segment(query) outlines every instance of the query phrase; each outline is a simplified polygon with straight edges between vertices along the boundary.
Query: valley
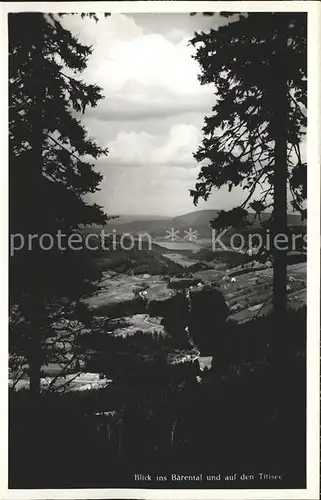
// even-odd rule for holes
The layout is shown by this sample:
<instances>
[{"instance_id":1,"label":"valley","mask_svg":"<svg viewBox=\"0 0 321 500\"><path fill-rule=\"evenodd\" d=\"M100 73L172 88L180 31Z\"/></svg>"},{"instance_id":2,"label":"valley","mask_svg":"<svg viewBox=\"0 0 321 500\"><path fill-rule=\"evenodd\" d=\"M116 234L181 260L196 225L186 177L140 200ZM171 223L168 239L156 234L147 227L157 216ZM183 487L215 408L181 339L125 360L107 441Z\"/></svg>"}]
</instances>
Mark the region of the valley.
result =
<instances>
[{"instance_id":1,"label":"valley","mask_svg":"<svg viewBox=\"0 0 321 500\"><path fill-rule=\"evenodd\" d=\"M171 303L181 294L185 295L194 290L201 290L205 287L217 287L222 293L228 309L228 320L242 324L272 311L272 291L273 269L270 261L260 262L245 252L237 252L230 249L226 251L211 251L211 239L204 238L193 241L187 241L182 238L174 241L159 237L155 237L150 248L146 241L141 248L134 247L130 250L118 248L114 251L104 251L100 250L89 255L91 266L102 274L94 292L82 300L85 306L89 308L99 329L108 337L125 339L135 337L137 333L147 336L162 336L170 340L171 335L164 323L164 311L171 308ZM58 389L67 385L70 391L82 391L107 386L110 382L108 375L103 377L83 366L80 371L72 363L64 377L59 376L63 367L56 363L49 363L43 367L42 388L53 385ZM306 262L300 262L300 254L299 261L288 265L288 307L296 310L306 304ZM166 349L167 363L174 364L198 360L200 367L210 366L212 357L202 355L190 338L187 346ZM28 381L26 376L20 380L16 388L27 388ZM136 227L136 222L127 222L123 224L118 223L118 228L132 224ZM66 360L71 360L72 354L66 353ZM185 216L184 222L191 226L192 220L188 221ZM159 224L165 224L166 219L160 219Z\"/></svg>"}]
</instances>

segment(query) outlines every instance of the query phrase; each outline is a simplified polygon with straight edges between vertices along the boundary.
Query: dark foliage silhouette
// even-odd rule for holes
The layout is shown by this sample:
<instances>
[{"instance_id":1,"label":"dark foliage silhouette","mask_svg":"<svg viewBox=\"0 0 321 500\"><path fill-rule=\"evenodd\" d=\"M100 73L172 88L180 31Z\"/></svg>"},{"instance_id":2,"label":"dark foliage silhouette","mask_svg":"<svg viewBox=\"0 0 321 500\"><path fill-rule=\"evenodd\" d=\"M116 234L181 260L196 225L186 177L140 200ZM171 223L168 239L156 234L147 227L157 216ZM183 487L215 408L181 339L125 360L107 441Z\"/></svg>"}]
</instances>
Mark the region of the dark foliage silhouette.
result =
<instances>
[{"instance_id":1,"label":"dark foliage silhouette","mask_svg":"<svg viewBox=\"0 0 321 500\"><path fill-rule=\"evenodd\" d=\"M11 323L11 347L17 348L19 352L12 352L15 365L22 356L22 362L27 364L31 391L36 395L40 390L41 367L47 361L46 338L53 334L50 324L58 320L57 316L50 322L53 309L57 311L56 303L67 298L71 304L88 291L89 280L89 269L84 255L67 249L63 251L55 243L50 251L46 251L48 238L56 236L59 232L69 235L81 223L105 223L107 218L100 206L87 204L82 197L87 193L94 193L98 188L103 176L94 170L94 161L108 152L90 138L80 119L88 106L94 107L102 97L101 90L97 85L87 85L80 76L93 49L80 43L61 23L61 16L41 13L9 14L9 157L10 179L10 234L20 234L25 243L24 248L10 257L10 300L19 324L17 331L15 321ZM41 245L37 239L29 247L30 235L47 235L47 241ZM65 320L68 313L63 311L60 319ZM19 336L24 339L19 345Z\"/></svg>"},{"instance_id":2,"label":"dark foliage silhouette","mask_svg":"<svg viewBox=\"0 0 321 500\"><path fill-rule=\"evenodd\" d=\"M243 14L223 13L229 22L216 30L196 33L191 42L197 49L195 58L201 66L200 84L216 84L216 102L212 110L212 115L205 118L202 143L195 155L196 160L201 163L201 169L195 189L190 192L196 204L200 198L207 200L213 187L220 188L226 184L230 192L237 185L248 192L245 201L239 206L227 211L222 210L212 224L218 230L226 227L243 228L248 224L248 207L254 211L258 220L268 208L273 207L271 221L272 235L288 235L287 218L287 183L291 192L293 209L306 218L306 165L301 159L300 146L306 128L307 84L307 24L306 13L251 13ZM274 307L280 314L284 313L286 306L286 250L282 250L273 245L274 281Z\"/></svg>"},{"instance_id":3,"label":"dark foliage silhouette","mask_svg":"<svg viewBox=\"0 0 321 500\"><path fill-rule=\"evenodd\" d=\"M58 394L43 394L39 408L42 424L37 430L39 440L31 444L29 429L33 422L29 391L14 393L10 399L11 482L14 487L115 487L119 486L138 487L133 478L133 462L136 469L143 467L151 473L169 473L176 471L184 474L217 470L228 473L242 465L242 469L250 471L281 470L285 477L282 487L296 487L304 483L305 454L305 310L289 313L280 325L278 316L270 315L243 325L228 323L225 329L227 340L218 360L209 371L201 373L196 363L168 365L163 354L172 348L170 339L139 334L129 338L113 338L99 333L86 339L100 356L92 358L97 368L114 377L114 383L105 389L80 393ZM282 328L278 339L275 335L275 324ZM23 422L17 416L23 411ZM31 445L34 451L30 457L29 450ZM195 381L201 375L202 383ZM192 484L188 483L183 486L190 488ZM156 487L168 487L168 483ZM173 487L183 487L174 483Z\"/></svg>"}]
</instances>

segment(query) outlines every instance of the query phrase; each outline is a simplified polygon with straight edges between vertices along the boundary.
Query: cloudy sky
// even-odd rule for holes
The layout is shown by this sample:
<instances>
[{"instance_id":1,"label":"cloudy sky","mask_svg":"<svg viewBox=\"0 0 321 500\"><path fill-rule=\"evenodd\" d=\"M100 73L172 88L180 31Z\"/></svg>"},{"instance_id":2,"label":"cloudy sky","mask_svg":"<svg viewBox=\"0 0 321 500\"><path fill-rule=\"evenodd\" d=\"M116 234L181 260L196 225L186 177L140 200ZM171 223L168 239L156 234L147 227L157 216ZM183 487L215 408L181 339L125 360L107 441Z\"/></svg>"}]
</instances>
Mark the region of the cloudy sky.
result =
<instances>
[{"instance_id":1,"label":"cloudy sky","mask_svg":"<svg viewBox=\"0 0 321 500\"><path fill-rule=\"evenodd\" d=\"M72 31L83 42L93 46L94 52L82 77L88 82L98 83L102 88L105 98L93 109L87 111L83 121L98 142L109 149L109 156L99 160L96 168L105 176L100 191L94 195L94 201L103 205L108 214L180 215L195 209L188 191L193 188L200 168L192 156L201 141L201 129L205 115L209 113L215 101L214 86L200 86L197 77L199 70L198 63L192 58L193 48L187 44L195 31L204 30L217 26L222 20L218 17L192 16L184 14L115 14L96 23L92 20L75 16L66 16L63 21L64 26ZM227 189L215 190L209 202L199 204L199 208L227 208L242 200L244 195L239 192L226 196Z\"/></svg>"}]
</instances>

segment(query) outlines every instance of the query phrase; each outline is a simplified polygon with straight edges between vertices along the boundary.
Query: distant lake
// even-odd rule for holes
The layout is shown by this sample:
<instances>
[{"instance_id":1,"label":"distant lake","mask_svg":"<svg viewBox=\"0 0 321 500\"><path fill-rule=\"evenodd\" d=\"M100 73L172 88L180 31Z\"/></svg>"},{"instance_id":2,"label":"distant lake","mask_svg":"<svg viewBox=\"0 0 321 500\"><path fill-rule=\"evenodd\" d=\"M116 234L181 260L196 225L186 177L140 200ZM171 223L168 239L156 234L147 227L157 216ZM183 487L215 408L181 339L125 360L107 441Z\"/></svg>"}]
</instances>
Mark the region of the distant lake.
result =
<instances>
[{"instance_id":1,"label":"distant lake","mask_svg":"<svg viewBox=\"0 0 321 500\"><path fill-rule=\"evenodd\" d=\"M190 251L195 252L199 251L202 247L198 244L194 242L182 241L154 241L154 243L162 247L170 250L181 251Z\"/></svg>"}]
</instances>

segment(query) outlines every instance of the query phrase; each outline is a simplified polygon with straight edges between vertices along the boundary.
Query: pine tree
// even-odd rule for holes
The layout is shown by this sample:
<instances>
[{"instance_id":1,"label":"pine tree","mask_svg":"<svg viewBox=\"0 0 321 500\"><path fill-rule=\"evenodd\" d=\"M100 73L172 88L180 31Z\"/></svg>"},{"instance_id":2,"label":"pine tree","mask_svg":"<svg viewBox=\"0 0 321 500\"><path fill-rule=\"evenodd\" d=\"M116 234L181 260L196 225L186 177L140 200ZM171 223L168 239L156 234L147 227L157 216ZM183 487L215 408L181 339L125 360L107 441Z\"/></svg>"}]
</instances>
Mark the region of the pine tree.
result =
<instances>
[{"instance_id":1,"label":"pine tree","mask_svg":"<svg viewBox=\"0 0 321 500\"><path fill-rule=\"evenodd\" d=\"M93 49L81 43L62 24L62 15L35 13L9 14L9 158L10 180L10 233L23 235L25 247L10 258L10 296L11 306L19 309L19 316L23 321L23 332L20 341L16 334L11 344L16 353L26 356L29 367L30 389L35 395L40 392L41 365L47 361L45 346L50 330L50 317L54 303L67 298L71 302L80 296L84 290L86 267L82 257L68 250L63 252L55 246L51 251L44 251L34 241L31 252L27 247L29 235L56 235L59 230L68 236L80 224L106 224L107 218L102 208L95 204L91 205L84 200L84 195L97 191L102 179L101 174L94 170L94 163L97 158L107 154L107 150L91 139L80 118L88 106L94 108L103 97L99 86L87 84L80 78Z\"/></svg>"},{"instance_id":2,"label":"pine tree","mask_svg":"<svg viewBox=\"0 0 321 500\"><path fill-rule=\"evenodd\" d=\"M272 206L272 214L270 222L272 238L278 234L288 234L287 219L287 191L291 192L293 209L301 214L302 218L306 218L306 164L301 159L300 146L306 128L307 84L307 22L305 13L272 13L222 14L229 22L215 30L197 33L190 43L197 48L195 58L201 66L200 84L215 84L216 102L212 109L212 115L205 118L202 144L194 156L202 166L195 189L190 191L196 205L200 197L207 200L213 187L220 188L226 184L230 192L237 185L248 192L242 205L227 211L222 210L213 223L213 228L218 229L225 227L243 227L248 221L248 207L259 216ZM286 310L286 250L282 251L273 246L274 276L274 309L280 313ZM256 200L259 187L261 192Z\"/></svg>"}]
</instances>

